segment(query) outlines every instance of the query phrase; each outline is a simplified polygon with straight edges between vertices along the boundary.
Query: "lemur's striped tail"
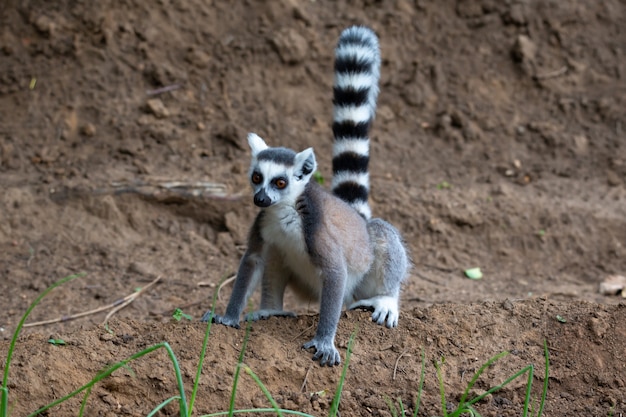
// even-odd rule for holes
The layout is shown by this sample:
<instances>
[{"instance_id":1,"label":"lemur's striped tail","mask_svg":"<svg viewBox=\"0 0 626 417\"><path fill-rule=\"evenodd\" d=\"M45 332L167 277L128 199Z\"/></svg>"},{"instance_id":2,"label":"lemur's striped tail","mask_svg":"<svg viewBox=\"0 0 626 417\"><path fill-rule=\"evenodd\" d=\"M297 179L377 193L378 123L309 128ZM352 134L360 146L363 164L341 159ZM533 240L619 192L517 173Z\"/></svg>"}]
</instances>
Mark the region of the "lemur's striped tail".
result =
<instances>
[{"instance_id":1,"label":"lemur's striped tail","mask_svg":"<svg viewBox=\"0 0 626 417\"><path fill-rule=\"evenodd\" d=\"M375 115L380 71L380 55L378 38L370 28L354 26L344 30L339 39L335 54L334 111L333 133L335 138L332 163L333 169L332 192L352 206L366 219L371 218L371 210L368 203L369 187L369 130Z\"/></svg>"}]
</instances>

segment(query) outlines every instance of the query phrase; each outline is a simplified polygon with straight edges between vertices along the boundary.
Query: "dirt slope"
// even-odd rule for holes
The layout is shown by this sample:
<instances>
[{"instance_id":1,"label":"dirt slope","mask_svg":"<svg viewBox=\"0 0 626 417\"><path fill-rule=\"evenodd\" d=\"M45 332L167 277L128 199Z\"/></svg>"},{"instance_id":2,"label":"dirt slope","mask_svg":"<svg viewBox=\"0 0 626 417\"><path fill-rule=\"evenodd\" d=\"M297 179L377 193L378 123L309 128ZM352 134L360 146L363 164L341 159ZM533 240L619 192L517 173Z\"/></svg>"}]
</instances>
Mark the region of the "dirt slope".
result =
<instances>
[{"instance_id":1,"label":"dirt slope","mask_svg":"<svg viewBox=\"0 0 626 417\"><path fill-rule=\"evenodd\" d=\"M390 331L371 324L366 313L349 312L342 320L337 341L344 358L349 333L359 328L341 409L342 415L389 415L384 395L410 401L417 391L420 346L424 347L428 364L422 415L442 414L432 361L443 358L449 401L456 402L473 371L495 354L507 349L512 353L485 374L482 390L529 364L537 366L533 394L542 386L543 338L551 349L551 378L546 415L617 415L626 412L626 340L623 298L598 294L598 284L609 275L626 275L626 57L625 2L484 1L222 2L189 0L160 2L8 1L0 12L0 336L7 341L29 303L56 279L81 270L88 274L54 291L33 314L31 321L60 318L113 303L159 276L161 280L114 316L112 336L100 326L105 313L28 330L18 346L10 384L14 415L24 415L87 382L100 368L157 342L169 341L180 360L186 387L192 384L204 329L197 320L206 310L218 281L235 273L254 211L245 174L249 158L244 134L254 130L276 146L314 147L323 177L330 179L332 54L339 31L352 23L368 24L380 35L383 59L381 91L372 141L372 204L375 214L394 223L403 233L416 265L403 292L400 328ZM288 296L287 306L301 314L300 319L255 323L245 359L285 407L324 415L341 372L317 367L299 346L314 332L316 307ZM121 371L95 389L89 404L89 415L145 415L176 388L165 353L137 361L133 372ZM215 326L197 405L199 413L226 410L234 367L244 332ZM519 415L525 390L520 382L480 404L482 415ZM237 398L238 407L266 406L262 393L245 377ZM213 184L209 192L200 196L161 186L175 182ZM195 317L193 322L172 324L170 315L176 307ZM462 270L479 265L485 275L479 282L464 278ZM51 411L49 415L76 415L76 402ZM69 346L47 345L49 336L64 338ZM230 292L227 285L216 308L224 310ZM2 341L0 354L4 356L9 343ZM171 404L163 415L177 414Z\"/></svg>"}]
</instances>

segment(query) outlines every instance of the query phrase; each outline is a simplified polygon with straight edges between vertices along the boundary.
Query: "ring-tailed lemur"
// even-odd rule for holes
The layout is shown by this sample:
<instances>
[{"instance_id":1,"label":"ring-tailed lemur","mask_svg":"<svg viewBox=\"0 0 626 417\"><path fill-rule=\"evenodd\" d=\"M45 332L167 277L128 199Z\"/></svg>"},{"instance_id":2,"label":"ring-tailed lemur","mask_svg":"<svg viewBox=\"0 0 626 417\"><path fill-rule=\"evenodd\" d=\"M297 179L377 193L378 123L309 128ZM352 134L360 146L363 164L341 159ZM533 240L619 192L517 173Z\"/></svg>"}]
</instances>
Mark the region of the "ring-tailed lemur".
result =
<instances>
[{"instance_id":1,"label":"ring-tailed lemur","mask_svg":"<svg viewBox=\"0 0 626 417\"><path fill-rule=\"evenodd\" d=\"M333 343L342 307L373 309L372 320L393 328L398 323L400 286L407 274L409 260L399 232L388 223L380 219L372 219L368 203L369 185L369 129L375 114L380 66L378 39L372 30L364 27L351 27L342 32L335 53L333 178L331 194L311 179L316 169L316 160L312 147L300 152L280 147L270 147L255 133L247 135L252 157L249 173L254 193L254 203L261 209L250 231L247 250L241 261L231 297L224 316L214 315L214 322L239 327L240 317L248 299L260 280L262 286L261 309L248 315L253 321L274 316L295 316L283 310L283 297L287 284L305 298L320 300L320 317L315 337L303 347L315 349L314 360L319 360L321 365L333 366L340 363L340 355ZM202 319L209 320L210 311Z\"/></svg>"}]
</instances>

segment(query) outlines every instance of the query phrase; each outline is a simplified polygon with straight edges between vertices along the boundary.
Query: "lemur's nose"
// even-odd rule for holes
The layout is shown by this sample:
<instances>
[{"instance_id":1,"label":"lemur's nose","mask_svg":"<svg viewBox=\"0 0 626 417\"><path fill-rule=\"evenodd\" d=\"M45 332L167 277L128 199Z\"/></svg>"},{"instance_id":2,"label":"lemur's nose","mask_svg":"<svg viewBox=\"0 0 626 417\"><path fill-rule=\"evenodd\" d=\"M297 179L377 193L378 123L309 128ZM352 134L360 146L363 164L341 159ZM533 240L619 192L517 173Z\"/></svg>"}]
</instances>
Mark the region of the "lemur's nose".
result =
<instances>
[{"instance_id":1,"label":"lemur's nose","mask_svg":"<svg viewBox=\"0 0 626 417\"><path fill-rule=\"evenodd\" d=\"M272 202L270 197L266 194L264 190L261 190L255 194L254 199L254 204L258 206L259 207L266 207L270 206Z\"/></svg>"}]
</instances>

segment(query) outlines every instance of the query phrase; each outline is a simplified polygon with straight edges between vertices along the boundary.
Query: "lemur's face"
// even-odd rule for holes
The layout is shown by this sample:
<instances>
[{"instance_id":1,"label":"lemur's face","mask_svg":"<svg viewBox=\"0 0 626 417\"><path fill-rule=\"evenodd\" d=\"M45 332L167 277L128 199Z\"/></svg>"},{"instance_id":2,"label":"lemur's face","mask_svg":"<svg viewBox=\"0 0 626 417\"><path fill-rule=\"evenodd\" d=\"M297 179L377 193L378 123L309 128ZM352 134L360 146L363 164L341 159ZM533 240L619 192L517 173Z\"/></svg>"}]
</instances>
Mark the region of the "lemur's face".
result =
<instances>
[{"instance_id":1,"label":"lemur's face","mask_svg":"<svg viewBox=\"0 0 626 417\"><path fill-rule=\"evenodd\" d=\"M269 148L257 134L250 133L247 138L252 151L252 160L249 172L250 181L254 191L254 205L264 208L279 204L294 204L296 199L303 191L316 167L315 156L311 148L299 153L285 148Z\"/></svg>"}]
</instances>

